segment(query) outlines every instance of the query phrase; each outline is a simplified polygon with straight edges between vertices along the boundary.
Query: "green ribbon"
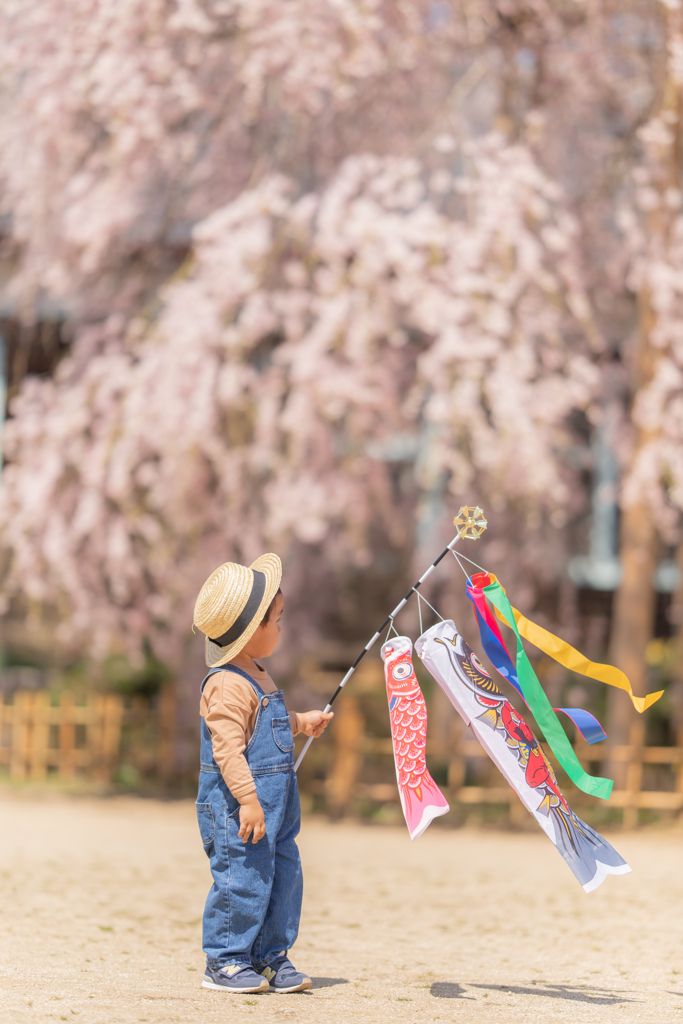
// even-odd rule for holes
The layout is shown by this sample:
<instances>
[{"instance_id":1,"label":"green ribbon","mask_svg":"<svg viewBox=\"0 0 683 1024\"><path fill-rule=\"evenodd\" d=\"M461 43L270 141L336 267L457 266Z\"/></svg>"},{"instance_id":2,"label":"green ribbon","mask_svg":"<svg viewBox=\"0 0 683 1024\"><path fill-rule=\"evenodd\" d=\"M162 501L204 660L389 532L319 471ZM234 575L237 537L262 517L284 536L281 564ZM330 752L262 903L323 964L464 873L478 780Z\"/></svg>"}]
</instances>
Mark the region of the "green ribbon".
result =
<instances>
[{"instance_id":1,"label":"green ribbon","mask_svg":"<svg viewBox=\"0 0 683 1024\"><path fill-rule=\"evenodd\" d=\"M518 678L524 697L551 749L564 770L575 785L587 794L607 800L610 796L614 782L609 779L591 776L582 767L526 655L511 606L499 582L496 581L484 587L483 592L492 605L498 610L515 634L517 643L516 665Z\"/></svg>"}]
</instances>

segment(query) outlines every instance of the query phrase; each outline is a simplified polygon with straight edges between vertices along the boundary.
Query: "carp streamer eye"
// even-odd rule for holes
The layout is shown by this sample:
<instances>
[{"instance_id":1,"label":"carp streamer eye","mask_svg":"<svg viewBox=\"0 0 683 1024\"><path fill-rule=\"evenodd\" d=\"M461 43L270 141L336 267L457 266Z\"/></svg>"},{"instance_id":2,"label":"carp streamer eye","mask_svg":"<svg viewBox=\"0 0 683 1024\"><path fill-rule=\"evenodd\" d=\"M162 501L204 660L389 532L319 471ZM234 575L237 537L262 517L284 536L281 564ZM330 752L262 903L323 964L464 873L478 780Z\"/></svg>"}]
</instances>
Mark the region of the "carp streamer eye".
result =
<instances>
[{"instance_id":1,"label":"carp streamer eye","mask_svg":"<svg viewBox=\"0 0 683 1024\"><path fill-rule=\"evenodd\" d=\"M398 681L402 681L410 676L412 672L412 666L405 662L403 662L398 664L393 668L392 673L393 678Z\"/></svg>"},{"instance_id":2,"label":"carp streamer eye","mask_svg":"<svg viewBox=\"0 0 683 1024\"><path fill-rule=\"evenodd\" d=\"M477 670L480 673L485 677L490 678L489 674L477 657L472 651L471 656L471 660L473 665Z\"/></svg>"}]
</instances>

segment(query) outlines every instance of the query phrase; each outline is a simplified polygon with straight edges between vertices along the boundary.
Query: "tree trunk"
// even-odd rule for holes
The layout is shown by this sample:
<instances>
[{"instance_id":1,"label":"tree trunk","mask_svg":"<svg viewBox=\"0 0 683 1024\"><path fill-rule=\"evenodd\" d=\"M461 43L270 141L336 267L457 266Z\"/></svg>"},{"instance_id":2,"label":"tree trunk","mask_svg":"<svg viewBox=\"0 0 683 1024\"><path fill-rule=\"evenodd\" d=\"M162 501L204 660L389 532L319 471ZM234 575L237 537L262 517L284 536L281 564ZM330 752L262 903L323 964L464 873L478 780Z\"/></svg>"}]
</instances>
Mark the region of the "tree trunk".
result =
<instances>
[{"instance_id":1,"label":"tree trunk","mask_svg":"<svg viewBox=\"0 0 683 1024\"><path fill-rule=\"evenodd\" d=\"M673 7L662 10L662 26L667 55L649 125L659 128L646 145L646 155L643 170L658 201L648 206L644 225L647 243L642 254L641 283L638 299L639 323L638 342L633 365L632 393L635 399L639 392L651 384L659 361L665 353L652 340L658 324L658 313L651 294L650 269L668 249L674 217L669 197L680 187L681 143L681 88L671 55L681 32L681 12ZM642 493L622 506L620 537L621 578L614 605L610 655L612 659L629 677L636 693L643 696L647 685L646 649L654 627L654 579L658 542L654 512L647 495ZM611 744L643 742L645 721L635 711L623 693L615 690L609 694L608 733ZM635 425L634 465L648 455L648 450L658 439L658 433L640 424ZM609 766L617 789L625 786L626 764L615 759Z\"/></svg>"},{"instance_id":2,"label":"tree trunk","mask_svg":"<svg viewBox=\"0 0 683 1024\"><path fill-rule=\"evenodd\" d=\"M675 643L671 684L669 692L669 698L671 706L672 726L677 737L683 737L683 544L678 546L677 557L677 562L679 577L676 593L671 608L671 621L675 631Z\"/></svg>"},{"instance_id":3,"label":"tree trunk","mask_svg":"<svg viewBox=\"0 0 683 1024\"><path fill-rule=\"evenodd\" d=\"M646 648L652 637L655 611L655 597L653 583L657 549L657 538L651 511L642 501L623 508L620 531L621 579L615 598L609 660L624 671L630 679L635 693L643 696L647 687ZM608 735L610 744L619 745L628 744L639 716L626 694L610 687L608 702ZM615 789L624 789L626 782L626 765L625 761L609 760L608 775L615 780Z\"/></svg>"}]
</instances>

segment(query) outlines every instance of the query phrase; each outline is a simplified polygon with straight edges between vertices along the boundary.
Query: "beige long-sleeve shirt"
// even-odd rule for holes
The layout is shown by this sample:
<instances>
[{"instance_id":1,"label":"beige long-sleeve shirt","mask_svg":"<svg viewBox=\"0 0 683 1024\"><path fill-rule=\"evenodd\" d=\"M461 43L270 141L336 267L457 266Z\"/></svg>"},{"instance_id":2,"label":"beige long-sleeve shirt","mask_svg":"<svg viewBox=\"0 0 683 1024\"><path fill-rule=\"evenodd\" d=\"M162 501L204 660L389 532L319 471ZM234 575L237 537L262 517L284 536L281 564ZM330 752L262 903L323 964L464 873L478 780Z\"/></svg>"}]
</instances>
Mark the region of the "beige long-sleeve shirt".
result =
<instances>
[{"instance_id":1,"label":"beige long-sleeve shirt","mask_svg":"<svg viewBox=\"0 0 683 1024\"><path fill-rule=\"evenodd\" d=\"M225 671L213 673L207 681L200 700L200 712L211 732L214 758L230 791L241 804L256 794L255 783L244 754L245 749L253 733L259 702L254 689L244 677L233 671L227 666ZM277 688L265 670L261 669L261 674L254 677L265 693L276 692ZM289 713L293 735L297 735L299 728L297 713Z\"/></svg>"}]
</instances>

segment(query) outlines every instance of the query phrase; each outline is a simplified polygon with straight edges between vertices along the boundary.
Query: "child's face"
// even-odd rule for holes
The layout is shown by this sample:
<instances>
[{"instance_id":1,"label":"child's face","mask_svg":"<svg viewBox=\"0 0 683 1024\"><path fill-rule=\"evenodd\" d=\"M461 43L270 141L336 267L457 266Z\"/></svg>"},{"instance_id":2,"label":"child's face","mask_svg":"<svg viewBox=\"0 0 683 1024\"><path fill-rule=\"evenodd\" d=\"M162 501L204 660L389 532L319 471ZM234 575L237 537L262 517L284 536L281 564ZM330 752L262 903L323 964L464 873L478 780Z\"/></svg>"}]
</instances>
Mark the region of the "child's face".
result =
<instances>
[{"instance_id":1,"label":"child's face","mask_svg":"<svg viewBox=\"0 0 683 1024\"><path fill-rule=\"evenodd\" d=\"M283 612L284 598L282 594L277 594L268 622L259 626L250 640L243 650L252 659L265 658L272 654L278 644L281 630L280 620Z\"/></svg>"}]
</instances>

